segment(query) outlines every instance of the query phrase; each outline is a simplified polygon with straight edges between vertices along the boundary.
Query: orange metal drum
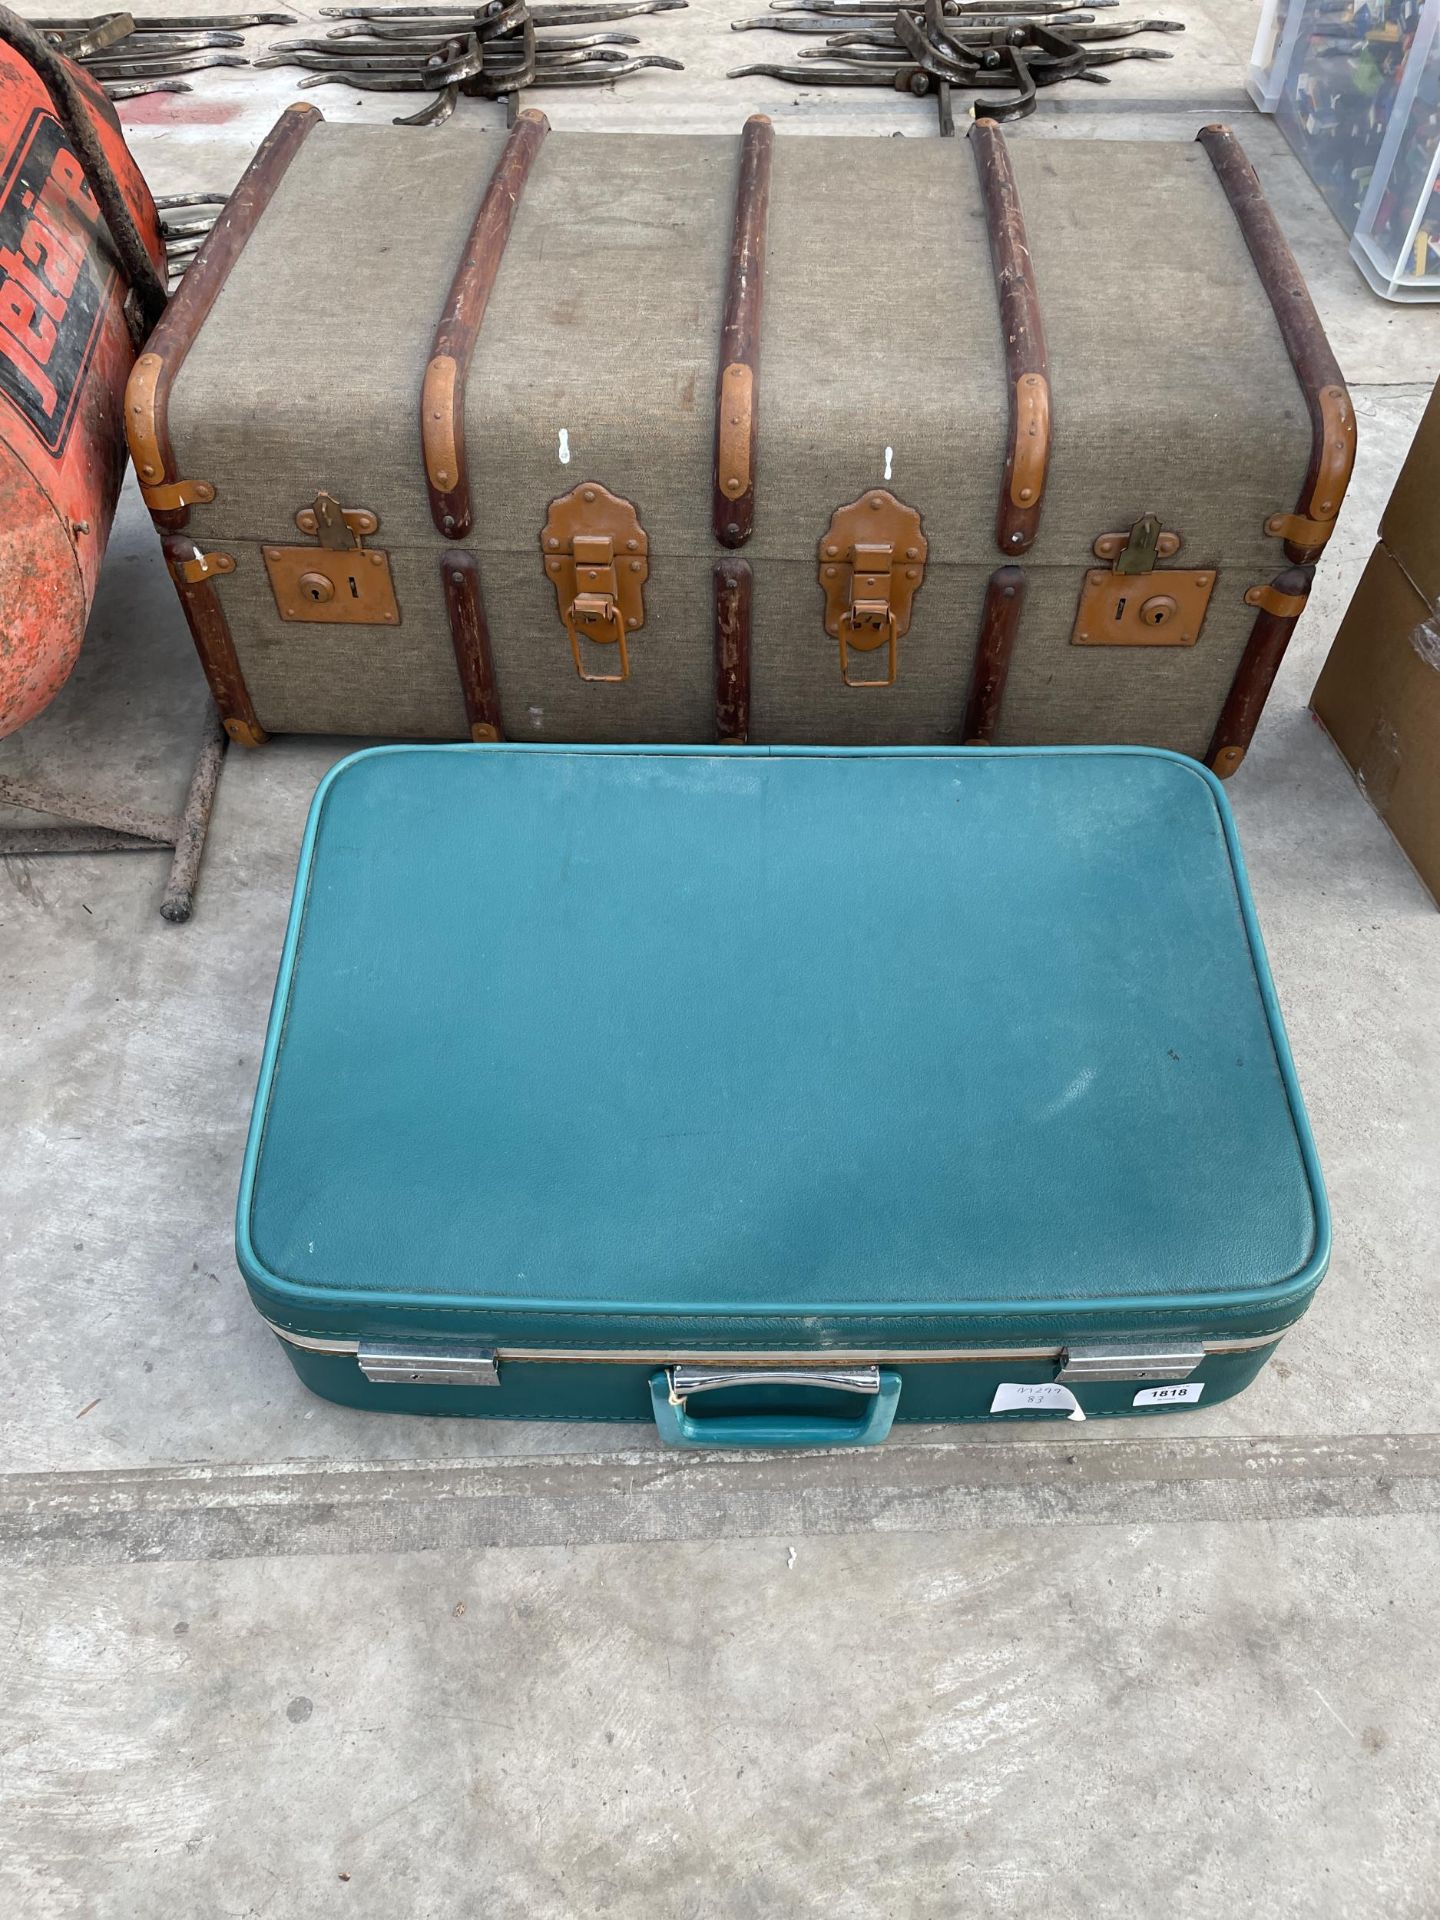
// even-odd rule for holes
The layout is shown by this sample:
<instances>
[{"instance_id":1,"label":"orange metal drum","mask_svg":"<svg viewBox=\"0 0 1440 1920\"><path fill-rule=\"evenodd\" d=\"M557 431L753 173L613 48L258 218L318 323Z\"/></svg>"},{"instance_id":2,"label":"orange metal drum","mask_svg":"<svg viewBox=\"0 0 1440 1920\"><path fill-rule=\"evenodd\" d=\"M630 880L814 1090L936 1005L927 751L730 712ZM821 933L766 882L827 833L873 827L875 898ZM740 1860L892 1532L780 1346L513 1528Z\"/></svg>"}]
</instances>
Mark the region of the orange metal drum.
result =
<instances>
[{"instance_id":1,"label":"orange metal drum","mask_svg":"<svg viewBox=\"0 0 1440 1920\"><path fill-rule=\"evenodd\" d=\"M38 714L65 683L79 652L124 469L123 394L135 351L123 311L127 288L97 204L40 80L17 53L0 44L0 737ZM146 247L163 276L164 253L154 204L101 89L72 64L69 68Z\"/></svg>"}]
</instances>

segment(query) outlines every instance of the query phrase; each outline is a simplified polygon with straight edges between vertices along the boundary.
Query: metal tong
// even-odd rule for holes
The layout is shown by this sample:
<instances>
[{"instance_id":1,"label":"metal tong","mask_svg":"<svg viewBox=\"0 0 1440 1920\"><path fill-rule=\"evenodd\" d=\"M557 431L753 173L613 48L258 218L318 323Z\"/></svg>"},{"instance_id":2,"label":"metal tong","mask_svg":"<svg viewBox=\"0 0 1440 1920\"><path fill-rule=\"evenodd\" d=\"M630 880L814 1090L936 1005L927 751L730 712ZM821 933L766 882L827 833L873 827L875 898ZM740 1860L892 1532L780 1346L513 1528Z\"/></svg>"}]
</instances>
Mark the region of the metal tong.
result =
<instances>
[{"instance_id":1,"label":"metal tong","mask_svg":"<svg viewBox=\"0 0 1440 1920\"><path fill-rule=\"evenodd\" d=\"M166 252L168 288L172 292L199 251L229 197L226 193L189 192L177 194L156 196L154 203L159 214Z\"/></svg>"},{"instance_id":2,"label":"metal tong","mask_svg":"<svg viewBox=\"0 0 1440 1920\"><path fill-rule=\"evenodd\" d=\"M345 21L322 37L279 42L255 63L262 66L296 66L308 70L302 88L341 85L374 92L432 92L438 97L415 114L396 119L398 125L437 125L449 118L462 94L511 99L525 88L606 85L648 68L682 69L680 62L661 55L636 53L637 36L619 31L540 37L537 25L562 26L605 23L635 15L668 10L686 0L596 0L596 4L529 6L522 0L490 0L470 14L447 8L324 8L323 17Z\"/></svg>"},{"instance_id":3,"label":"metal tong","mask_svg":"<svg viewBox=\"0 0 1440 1920\"><path fill-rule=\"evenodd\" d=\"M243 28L263 24L295 24L293 15L280 13L138 18L126 12L114 12L87 20L35 22L48 41L71 60L84 67L112 100L125 100L151 93L189 91L188 84L174 76L204 69L248 66L244 53L229 50L243 47Z\"/></svg>"},{"instance_id":4,"label":"metal tong","mask_svg":"<svg viewBox=\"0 0 1440 1920\"><path fill-rule=\"evenodd\" d=\"M801 48L800 61L836 61L829 66L758 63L733 71L731 77L766 76L803 86L888 86L920 96L938 92L942 133L953 133L952 89L977 91L1008 80L1014 90L1002 95L981 94L971 103L973 117L1006 122L1034 112L1039 89L1073 79L1108 85L1108 77L1097 69L1128 59L1168 59L1166 49L1107 45L1143 32L1183 32L1183 23L1156 19L1094 25L1092 13L1047 0L923 0L923 5L888 5L885 0L865 0L865 7L837 5L837 0L809 0L804 9L827 35L823 46ZM772 7L788 16L784 31L817 31L808 20L802 29L791 22L804 16L791 0L772 0ZM773 23L755 20L734 23L741 31ZM842 19L849 22L848 30L833 31ZM1110 0L1089 0L1090 6L1110 4Z\"/></svg>"}]
</instances>

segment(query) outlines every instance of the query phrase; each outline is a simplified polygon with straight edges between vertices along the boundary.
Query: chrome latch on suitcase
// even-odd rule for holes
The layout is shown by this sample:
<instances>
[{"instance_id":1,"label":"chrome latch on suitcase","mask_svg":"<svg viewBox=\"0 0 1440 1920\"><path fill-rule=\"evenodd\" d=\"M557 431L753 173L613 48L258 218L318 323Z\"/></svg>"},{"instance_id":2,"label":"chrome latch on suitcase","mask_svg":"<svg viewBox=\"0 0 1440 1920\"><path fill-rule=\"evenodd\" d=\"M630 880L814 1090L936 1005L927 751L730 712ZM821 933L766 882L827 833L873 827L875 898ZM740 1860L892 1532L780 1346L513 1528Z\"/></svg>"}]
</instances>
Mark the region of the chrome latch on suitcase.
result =
<instances>
[{"instance_id":1,"label":"chrome latch on suitcase","mask_svg":"<svg viewBox=\"0 0 1440 1920\"><path fill-rule=\"evenodd\" d=\"M1190 1377L1206 1356L1203 1345L1174 1345L1133 1343L1129 1345L1102 1345L1066 1347L1061 1354L1061 1365L1056 1377L1058 1382L1133 1382L1182 1381Z\"/></svg>"},{"instance_id":2,"label":"chrome latch on suitcase","mask_svg":"<svg viewBox=\"0 0 1440 1920\"><path fill-rule=\"evenodd\" d=\"M371 1382L390 1384L499 1386L499 1363L494 1349L361 1340L355 1352L360 1369Z\"/></svg>"},{"instance_id":3,"label":"chrome latch on suitcase","mask_svg":"<svg viewBox=\"0 0 1440 1920\"><path fill-rule=\"evenodd\" d=\"M568 635L578 676L589 682L620 684L630 676L627 638L644 624L643 588L648 577L648 539L632 503L613 495L597 484L585 483L552 502L540 539L547 573L556 591L559 614ZM588 671L583 644L617 647L618 672Z\"/></svg>"},{"instance_id":4,"label":"chrome latch on suitcase","mask_svg":"<svg viewBox=\"0 0 1440 1920\"><path fill-rule=\"evenodd\" d=\"M1110 570L1094 569L1085 574L1071 640L1072 645L1097 646L1190 647L1198 640L1216 578L1214 570L1191 571L1159 567L1156 562L1172 558L1182 546L1180 534L1162 530L1157 516L1148 513L1128 531L1101 534L1092 546L1096 558L1112 562Z\"/></svg>"},{"instance_id":5,"label":"chrome latch on suitcase","mask_svg":"<svg viewBox=\"0 0 1440 1920\"><path fill-rule=\"evenodd\" d=\"M342 507L334 495L321 491L309 507L300 509L294 517L299 532L315 537L315 546L264 546L263 553L269 580L281 620L289 622L398 625L401 620L387 553L365 547L365 539L379 530L378 515L367 509Z\"/></svg>"},{"instance_id":6,"label":"chrome latch on suitcase","mask_svg":"<svg viewBox=\"0 0 1440 1920\"><path fill-rule=\"evenodd\" d=\"M898 672L898 642L909 629L914 596L922 583L928 550L920 514L883 490L875 490L836 512L819 545L819 583L825 598L825 630L838 641L841 676L846 686L861 688L893 686ZM850 651L868 655L885 649L885 673L856 676L851 671Z\"/></svg>"}]
</instances>

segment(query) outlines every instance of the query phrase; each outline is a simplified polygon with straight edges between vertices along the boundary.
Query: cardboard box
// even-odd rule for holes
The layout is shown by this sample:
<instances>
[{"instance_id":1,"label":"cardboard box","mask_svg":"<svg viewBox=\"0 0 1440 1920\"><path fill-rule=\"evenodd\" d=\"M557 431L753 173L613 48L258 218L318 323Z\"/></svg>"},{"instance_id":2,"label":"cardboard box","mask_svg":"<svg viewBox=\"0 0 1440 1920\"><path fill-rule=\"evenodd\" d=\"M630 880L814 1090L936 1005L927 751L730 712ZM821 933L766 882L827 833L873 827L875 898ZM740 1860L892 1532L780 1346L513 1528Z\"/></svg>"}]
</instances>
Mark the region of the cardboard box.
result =
<instances>
[{"instance_id":1,"label":"cardboard box","mask_svg":"<svg viewBox=\"0 0 1440 1920\"><path fill-rule=\"evenodd\" d=\"M1409 576L1421 596L1433 607L1440 607L1440 385L1436 386L1381 521L1380 539Z\"/></svg>"},{"instance_id":2,"label":"cardboard box","mask_svg":"<svg viewBox=\"0 0 1440 1920\"><path fill-rule=\"evenodd\" d=\"M1311 706L1352 769L1361 788L1389 828L1440 905L1440 612L1420 594L1413 578L1382 542L1373 552L1312 695ZM1440 483L1433 482L1428 508L1431 549L1440 549ZM1432 401L1422 433L1430 429L1440 461L1440 412ZM1440 570L1440 550L1429 557Z\"/></svg>"}]
</instances>

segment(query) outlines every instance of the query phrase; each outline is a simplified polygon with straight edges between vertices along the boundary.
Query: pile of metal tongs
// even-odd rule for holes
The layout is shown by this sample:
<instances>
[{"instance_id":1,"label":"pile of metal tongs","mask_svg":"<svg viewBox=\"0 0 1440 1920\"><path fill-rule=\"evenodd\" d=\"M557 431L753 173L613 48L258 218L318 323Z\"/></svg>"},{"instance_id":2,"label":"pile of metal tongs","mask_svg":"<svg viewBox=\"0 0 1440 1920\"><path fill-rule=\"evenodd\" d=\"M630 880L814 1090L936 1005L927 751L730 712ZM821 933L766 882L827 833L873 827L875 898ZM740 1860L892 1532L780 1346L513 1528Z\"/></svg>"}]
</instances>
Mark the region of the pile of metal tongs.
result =
<instances>
[{"instance_id":1,"label":"pile of metal tongs","mask_svg":"<svg viewBox=\"0 0 1440 1920\"><path fill-rule=\"evenodd\" d=\"M225 193L193 192L156 197L154 203L159 214L166 249L168 290L173 292L188 266L192 263L229 197Z\"/></svg>"},{"instance_id":2,"label":"pile of metal tongs","mask_svg":"<svg viewBox=\"0 0 1440 1920\"><path fill-rule=\"evenodd\" d=\"M683 69L680 61L658 55L628 52L639 43L635 35L607 30L596 34L541 37L537 29L606 23L687 6L687 0L596 0L590 4L526 4L526 0L491 0L469 11L447 6L321 7L321 17L352 23L331 28L325 38L278 42L257 66L302 66L313 73L301 86L345 85L361 91L434 92L436 99L417 113L396 120L396 125L437 125L449 118L461 94L509 99L513 111L516 93L527 88L607 85L647 68Z\"/></svg>"},{"instance_id":3,"label":"pile of metal tongs","mask_svg":"<svg viewBox=\"0 0 1440 1920\"><path fill-rule=\"evenodd\" d=\"M825 37L823 46L801 49L797 58L815 65L754 64L732 71L731 78L766 76L802 86L881 86L938 98L942 134L954 134L952 90L976 91L1008 83L1014 91L1000 95L981 94L970 104L973 117L1002 121L1021 119L1035 110L1038 90L1072 79L1107 85L1107 77L1096 69L1129 59L1169 59L1171 54L1163 49L1107 45L1144 32L1183 32L1183 22L1155 19L1095 25L1095 10L1118 5L1114 0L1000 0L826 0L771 0L772 14L731 23L735 31L763 30Z\"/></svg>"},{"instance_id":4,"label":"pile of metal tongs","mask_svg":"<svg viewBox=\"0 0 1440 1920\"><path fill-rule=\"evenodd\" d=\"M38 19L30 22L65 56L85 68L112 100L126 100L157 92L180 93L191 91L189 83L175 76L203 69L250 65L241 49L245 29L258 26L296 24L295 15L282 12L260 12L228 15L137 18L128 13L114 12L87 20Z\"/></svg>"}]
</instances>

